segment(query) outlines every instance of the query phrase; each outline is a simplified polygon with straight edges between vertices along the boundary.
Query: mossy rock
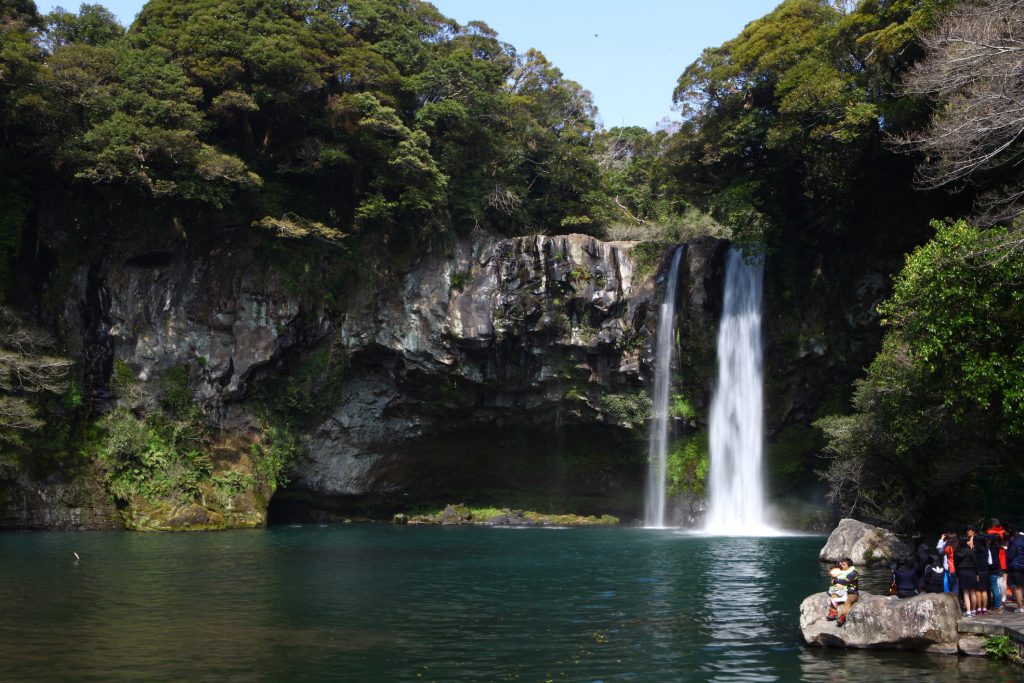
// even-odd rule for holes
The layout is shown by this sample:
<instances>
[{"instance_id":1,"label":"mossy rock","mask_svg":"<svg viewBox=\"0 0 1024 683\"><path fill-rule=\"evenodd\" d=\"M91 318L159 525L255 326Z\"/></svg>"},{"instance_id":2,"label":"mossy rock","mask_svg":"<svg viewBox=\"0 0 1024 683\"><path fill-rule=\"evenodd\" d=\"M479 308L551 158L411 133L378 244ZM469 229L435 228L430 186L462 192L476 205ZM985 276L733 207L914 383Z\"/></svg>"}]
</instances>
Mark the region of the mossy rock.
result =
<instances>
[{"instance_id":1,"label":"mossy rock","mask_svg":"<svg viewBox=\"0 0 1024 683\"><path fill-rule=\"evenodd\" d=\"M135 505L120 511L126 529L137 531L199 531L220 530L234 528L260 528L266 525L266 516L264 512L255 510L225 511L215 510L197 503L179 504L160 503L151 505Z\"/></svg>"}]
</instances>

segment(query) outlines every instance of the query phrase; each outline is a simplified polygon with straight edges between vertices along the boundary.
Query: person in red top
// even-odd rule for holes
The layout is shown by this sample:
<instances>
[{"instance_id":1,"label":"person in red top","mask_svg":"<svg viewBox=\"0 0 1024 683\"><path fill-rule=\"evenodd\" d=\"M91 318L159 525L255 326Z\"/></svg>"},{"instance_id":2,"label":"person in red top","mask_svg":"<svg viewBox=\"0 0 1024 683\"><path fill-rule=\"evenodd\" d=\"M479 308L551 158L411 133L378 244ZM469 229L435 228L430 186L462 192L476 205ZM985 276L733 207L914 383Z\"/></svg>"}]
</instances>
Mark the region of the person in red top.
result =
<instances>
[{"instance_id":1,"label":"person in red top","mask_svg":"<svg viewBox=\"0 0 1024 683\"><path fill-rule=\"evenodd\" d=\"M1006 555L1006 545L1008 534L1005 528L1000 524L1000 520L993 517L990 521L990 526L985 532L991 539L989 546L992 556L992 565L990 573L990 586L993 596L994 610L1001 611L1004 598L1006 594L1006 574L1007 570Z\"/></svg>"},{"instance_id":2,"label":"person in red top","mask_svg":"<svg viewBox=\"0 0 1024 683\"><path fill-rule=\"evenodd\" d=\"M996 518L990 518L991 526L984 532L989 535L998 536L1002 541L1007 535L1005 528L1000 524L1000 520Z\"/></svg>"},{"instance_id":3,"label":"person in red top","mask_svg":"<svg viewBox=\"0 0 1024 683\"><path fill-rule=\"evenodd\" d=\"M954 551L957 546L959 539L956 533L951 532L942 534L935 548L944 555L944 563L946 571L946 580L947 592L952 592L959 595L959 588L956 576L956 569L955 564Z\"/></svg>"}]
</instances>

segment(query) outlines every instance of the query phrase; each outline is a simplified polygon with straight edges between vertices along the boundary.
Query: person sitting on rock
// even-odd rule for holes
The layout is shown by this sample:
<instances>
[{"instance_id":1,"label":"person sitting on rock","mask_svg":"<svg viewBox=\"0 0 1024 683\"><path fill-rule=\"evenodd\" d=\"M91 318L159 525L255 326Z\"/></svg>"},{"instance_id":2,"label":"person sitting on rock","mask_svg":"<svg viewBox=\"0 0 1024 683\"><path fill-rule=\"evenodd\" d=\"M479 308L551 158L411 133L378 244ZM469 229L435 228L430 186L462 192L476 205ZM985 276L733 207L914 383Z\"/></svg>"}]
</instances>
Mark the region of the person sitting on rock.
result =
<instances>
[{"instance_id":1,"label":"person sitting on rock","mask_svg":"<svg viewBox=\"0 0 1024 683\"><path fill-rule=\"evenodd\" d=\"M859 597L859 574L855 568L850 558L843 558L839 563L840 573L833 579L835 583L845 586L847 591L846 601L842 603L838 606L838 610L837 626L841 627L845 625L850 610Z\"/></svg>"},{"instance_id":2,"label":"person sitting on rock","mask_svg":"<svg viewBox=\"0 0 1024 683\"><path fill-rule=\"evenodd\" d=\"M900 558L897 563L893 573L892 581L896 588L896 595L900 598L908 598L918 594L917 584L918 582L918 575L913 562L908 558Z\"/></svg>"},{"instance_id":3,"label":"person sitting on rock","mask_svg":"<svg viewBox=\"0 0 1024 683\"><path fill-rule=\"evenodd\" d=\"M828 590L828 594L830 605L826 619L832 622L838 618L838 608L840 604L846 602L848 594L846 585L839 584L836 580L842 572L838 562L829 571L832 581Z\"/></svg>"},{"instance_id":4,"label":"person sitting on rock","mask_svg":"<svg viewBox=\"0 0 1024 683\"><path fill-rule=\"evenodd\" d=\"M923 593L941 593L945 592L945 569L943 563L934 555L928 556L925 568L919 583L919 590Z\"/></svg>"}]
</instances>

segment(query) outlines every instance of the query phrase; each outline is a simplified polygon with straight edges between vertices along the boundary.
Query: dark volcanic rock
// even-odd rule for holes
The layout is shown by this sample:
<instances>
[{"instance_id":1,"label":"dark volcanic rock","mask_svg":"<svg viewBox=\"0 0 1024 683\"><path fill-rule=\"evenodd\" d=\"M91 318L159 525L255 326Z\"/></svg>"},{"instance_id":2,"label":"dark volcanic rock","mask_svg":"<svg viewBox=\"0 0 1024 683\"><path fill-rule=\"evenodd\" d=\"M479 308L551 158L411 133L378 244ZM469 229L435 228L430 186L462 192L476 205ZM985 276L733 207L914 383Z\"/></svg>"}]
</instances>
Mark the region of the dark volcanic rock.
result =
<instances>
[{"instance_id":1,"label":"dark volcanic rock","mask_svg":"<svg viewBox=\"0 0 1024 683\"><path fill-rule=\"evenodd\" d=\"M89 471L70 477L52 476L40 481L32 481L24 477L20 478L10 486L5 498L0 498L0 530L27 529L72 530L122 528L120 517L112 499L101 487L96 472Z\"/></svg>"}]
</instances>

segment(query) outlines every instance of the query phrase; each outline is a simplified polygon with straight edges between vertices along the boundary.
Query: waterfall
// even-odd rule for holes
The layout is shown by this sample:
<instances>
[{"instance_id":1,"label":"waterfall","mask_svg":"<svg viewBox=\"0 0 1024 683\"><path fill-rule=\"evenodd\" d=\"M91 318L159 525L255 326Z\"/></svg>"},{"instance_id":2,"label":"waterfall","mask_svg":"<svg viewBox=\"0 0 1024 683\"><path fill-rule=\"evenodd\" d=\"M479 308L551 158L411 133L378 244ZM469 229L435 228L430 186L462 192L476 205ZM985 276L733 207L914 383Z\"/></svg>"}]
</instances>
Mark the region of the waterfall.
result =
<instances>
[{"instance_id":1,"label":"waterfall","mask_svg":"<svg viewBox=\"0 0 1024 683\"><path fill-rule=\"evenodd\" d=\"M723 310L717 342L718 378L709 418L710 453L709 490L710 497L706 528L709 533L728 535L765 535L773 532L766 522L762 469L763 429L763 397L761 317L763 262L760 258L748 261L736 248L730 250L727 260Z\"/></svg>"},{"instance_id":2,"label":"waterfall","mask_svg":"<svg viewBox=\"0 0 1024 683\"><path fill-rule=\"evenodd\" d=\"M645 497L644 527L665 527L666 472L669 416L669 402L674 344L675 301L679 266L686 247L682 245L675 250L667 277L664 298L659 310L655 343L653 411L649 441L649 461Z\"/></svg>"}]
</instances>

